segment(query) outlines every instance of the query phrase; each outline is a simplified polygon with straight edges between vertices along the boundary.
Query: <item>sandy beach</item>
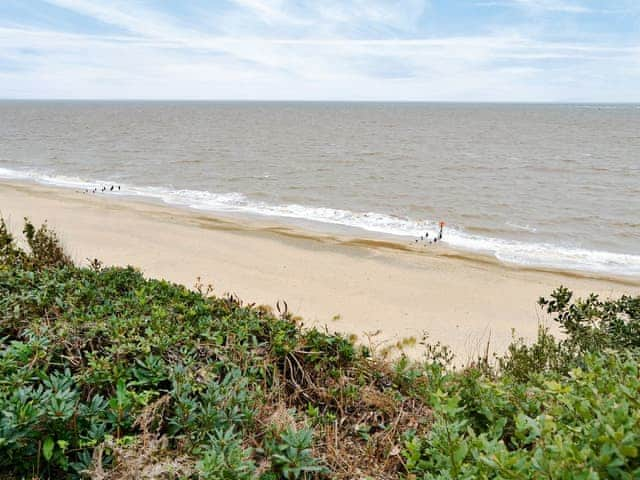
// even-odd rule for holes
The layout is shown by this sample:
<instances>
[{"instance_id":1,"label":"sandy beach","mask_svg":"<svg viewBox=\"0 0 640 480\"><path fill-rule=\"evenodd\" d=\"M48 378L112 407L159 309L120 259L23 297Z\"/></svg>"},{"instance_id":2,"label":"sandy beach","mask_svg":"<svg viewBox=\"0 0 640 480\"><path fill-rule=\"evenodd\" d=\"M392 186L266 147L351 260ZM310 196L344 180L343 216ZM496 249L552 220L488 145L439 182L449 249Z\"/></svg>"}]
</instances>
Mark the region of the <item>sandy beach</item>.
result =
<instances>
[{"instance_id":1,"label":"sandy beach","mask_svg":"<svg viewBox=\"0 0 640 480\"><path fill-rule=\"evenodd\" d=\"M147 275L193 286L199 276L203 284L213 284L215 294L233 293L245 301L274 306L277 300L286 300L290 311L303 317L306 324L355 335L364 342L368 333L379 332L373 340L386 346L412 336L419 342L426 332L430 339L450 345L461 363L483 352L488 340L493 351L503 351L514 334L530 339L534 337L539 323L549 321L535 302L561 284L582 295L592 292L607 296L639 292L640 279L590 277L568 273L512 268L484 258L462 255L439 247L420 250L379 242L319 235L257 222L218 218L201 213L105 195L94 195L30 184L1 182L0 187L0 212L12 230L18 232L26 215L35 222L47 221L58 233L71 256L80 264L95 256L108 265L135 265ZM420 345L406 350L412 356L420 356Z\"/></svg>"}]
</instances>

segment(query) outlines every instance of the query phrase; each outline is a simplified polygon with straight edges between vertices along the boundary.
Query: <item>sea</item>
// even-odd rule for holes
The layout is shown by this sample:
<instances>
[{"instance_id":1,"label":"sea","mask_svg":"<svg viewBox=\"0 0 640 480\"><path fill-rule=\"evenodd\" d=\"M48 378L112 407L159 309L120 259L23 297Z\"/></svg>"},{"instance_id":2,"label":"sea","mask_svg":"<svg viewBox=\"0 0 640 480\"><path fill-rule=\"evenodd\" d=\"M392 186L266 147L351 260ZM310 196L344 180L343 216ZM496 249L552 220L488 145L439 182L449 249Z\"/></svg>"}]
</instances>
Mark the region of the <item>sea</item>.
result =
<instances>
[{"instance_id":1,"label":"sea","mask_svg":"<svg viewBox=\"0 0 640 480\"><path fill-rule=\"evenodd\" d=\"M428 233L433 239L440 221L445 221L442 244L451 249L494 257L507 264L621 276L640 277L640 105L560 104L264 102L97 101L6 101L0 101L0 179L28 181L115 196L133 197L221 215L253 216L276 224L297 225L311 230L411 243ZM440 245L419 242L426 250Z\"/></svg>"}]
</instances>

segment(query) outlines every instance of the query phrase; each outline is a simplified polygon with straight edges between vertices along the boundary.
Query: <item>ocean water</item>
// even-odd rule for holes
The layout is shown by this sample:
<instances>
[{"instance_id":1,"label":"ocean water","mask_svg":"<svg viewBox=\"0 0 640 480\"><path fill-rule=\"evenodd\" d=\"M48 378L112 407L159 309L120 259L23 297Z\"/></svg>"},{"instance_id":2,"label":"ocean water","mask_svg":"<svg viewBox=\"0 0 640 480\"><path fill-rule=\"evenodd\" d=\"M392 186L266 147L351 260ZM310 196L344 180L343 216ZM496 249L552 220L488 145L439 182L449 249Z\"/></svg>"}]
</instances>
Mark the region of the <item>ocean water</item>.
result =
<instances>
[{"instance_id":1,"label":"ocean water","mask_svg":"<svg viewBox=\"0 0 640 480\"><path fill-rule=\"evenodd\" d=\"M313 224L314 228L395 239L403 243L427 232L435 233L440 219L447 223L443 240L451 248L494 256L506 263L640 277L640 105L572 105L242 102L112 102L4 101L0 103L0 178L25 180L80 189L119 184L122 190L108 194L144 197L198 210L266 216L277 222Z\"/></svg>"}]
</instances>

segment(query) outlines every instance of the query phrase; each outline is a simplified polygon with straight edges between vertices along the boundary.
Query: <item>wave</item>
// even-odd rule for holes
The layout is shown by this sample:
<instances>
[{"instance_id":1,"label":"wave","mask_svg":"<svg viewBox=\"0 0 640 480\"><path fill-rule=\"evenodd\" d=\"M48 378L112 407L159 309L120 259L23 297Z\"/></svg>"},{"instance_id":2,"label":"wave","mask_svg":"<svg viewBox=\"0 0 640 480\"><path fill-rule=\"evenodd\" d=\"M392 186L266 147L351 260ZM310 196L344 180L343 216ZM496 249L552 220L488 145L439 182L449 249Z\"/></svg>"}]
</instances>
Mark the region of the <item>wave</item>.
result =
<instances>
[{"instance_id":1,"label":"wave","mask_svg":"<svg viewBox=\"0 0 640 480\"><path fill-rule=\"evenodd\" d=\"M437 220L419 220L374 212L354 212L349 210L293 204L275 205L249 199L240 192L216 193L198 190L119 184L121 189L109 193L124 196L135 196L158 200L170 205L215 212L233 212L302 220L353 228L371 232L400 237L404 240L421 236L428 232L431 237L437 232ZM640 255L627 254L586 249L541 242L526 242L473 234L455 226L447 226L443 243L453 248L490 255L505 263L535 267L549 267L558 269L629 276L640 276ZM48 175L31 171L17 171L0 167L0 178L31 181L42 184L90 191L118 183L111 181L90 181L74 177ZM528 231L530 226L517 226Z\"/></svg>"},{"instance_id":2,"label":"wave","mask_svg":"<svg viewBox=\"0 0 640 480\"><path fill-rule=\"evenodd\" d=\"M529 232L533 233L537 232L537 229L528 225L522 225L515 223L510 222L506 222L506 225L516 230Z\"/></svg>"}]
</instances>

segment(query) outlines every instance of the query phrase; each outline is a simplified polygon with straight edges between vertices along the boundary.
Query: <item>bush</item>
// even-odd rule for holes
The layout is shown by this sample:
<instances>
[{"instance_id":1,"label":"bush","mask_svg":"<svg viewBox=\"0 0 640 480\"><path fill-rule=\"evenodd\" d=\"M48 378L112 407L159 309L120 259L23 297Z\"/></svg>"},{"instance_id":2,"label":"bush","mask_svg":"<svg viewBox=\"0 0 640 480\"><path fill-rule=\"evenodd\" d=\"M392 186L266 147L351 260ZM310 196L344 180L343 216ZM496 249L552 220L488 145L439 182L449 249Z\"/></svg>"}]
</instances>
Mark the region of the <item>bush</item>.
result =
<instances>
[{"instance_id":1,"label":"bush","mask_svg":"<svg viewBox=\"0 0 640 480\"><path fill-rule=\"evenodd\" d=\"M640 297L623 296L618 299L601 300L598 295L592 294L585 299L577 299L572 302L573 293L562 286L551 293L550 298L540 298L539 303L559 326L564 335L560 341L556 340L546 328L540 327L537 340L533 345L527 345L522 340L515 341L509 346L507 354L498 361L504 373L512 375L521 380L525 380L533 374L547 371L567 373L572 367L583 366L583 357L589 353L599 353L607 351L623 352L628 351L636 352L640 350Z\"/></svg>"},{"instance_id":2,"label":"bush","mask_svg":"<svg viewBox=\"0 0 640 480\"><path fill-rule=\"evenodd\" d=\"M12 265L20 265L26 268L37 269L52 268L72 265L70 257L65 253L60 241L56 234L48 229L46 223L37 228L26 218L23 231L27 243L31 251L27 253L16 246L13 235L9 231L4 219L0 217L0 265L6 267Z\"/></svg>"},{"instance_id":3,"label":"bush","mask_svg":"<svg viewBox=\"0 0 640 480\"><path fill-rule=\"evenodd\" d=\"M404 453L409 471L423 479L440 478L640 478L640 458L638 448L640 444L640 382L637 358L615 353L606 355L589 354L584 357L584 368L576 368L566 376L558 376L554 379L542 375L527 384L515 384L507 377L492 381L482 377L471 378L472 386L451 382L448 389L434 393L432 401L437 419L431 431L424 437L410 437L406 440ZM470 402L469 389L481 393Z\"/></svg>"},{"instance_id":4,"label":"bush","mask_svg":"<svg viewBox=\"0 0 640 480\"><path fill-rule=\"evenodd\" d=\"M600 300L599 295L591 294L585 299L578 299L572 303L573 294L566 288L562 286L551 294L551 299L540 298L539 302L561 327L566 334L566 339L561 342L562 347L576 356L587 352L596 352L608 349L619 350L640 348L640 297L623 296L615 300Z\"/></svg>"},{"instance_id":5,"label":"bush","mask_svg":"<svg viewBox=\"0 0 640 480\"><path fill-rule=\"evenodd\" d=\"M211 441L210 446L203 451L203 456L197 465L200 476L206 480L250 480L255 477L255 465L250 459L251 452L245 450L242 446L242 438L233 432L233 428L223 432L217 431L211 436Z\"/></svg>"},{"instance_id":6,"label":"bush","mask_svg":"<svg viewBox=\"0 0 640 480\"><path fill-rule=\"evenodd\" d=\"M541 298L539 302L560 326L564 334L561 340L555 339L546 328L540 328L536 342L529 346L521 340L511 343L505 356L498 359L498 371L473 366L455 374L447 373L438 381L439 389L431 395L436 421L427 436L410 436L406 439L404 454L409 471L426 479L437 478L640 478L640 409L640 381L638 366L640 339L640 297L624 296L615 300L601 300L595 295L573 301L573 293L561 286L547 299Z\"/></svg>"},{"instance_id":7,"label":"bush","mask_svg":"<svg viewBox=\"0 0 640 480\"><path fill-rule=\"evenodd\" d=\"M271 461L273 472L280 475L280 477L289 480L296 480L302 478L309 478L312 474L326 472L325 468L318 464L312 453L312 440L313 434L311 430L306 428L295 430L291 428L287 429L266 443L266 449Z\"/></svg>"}]
</instances>

